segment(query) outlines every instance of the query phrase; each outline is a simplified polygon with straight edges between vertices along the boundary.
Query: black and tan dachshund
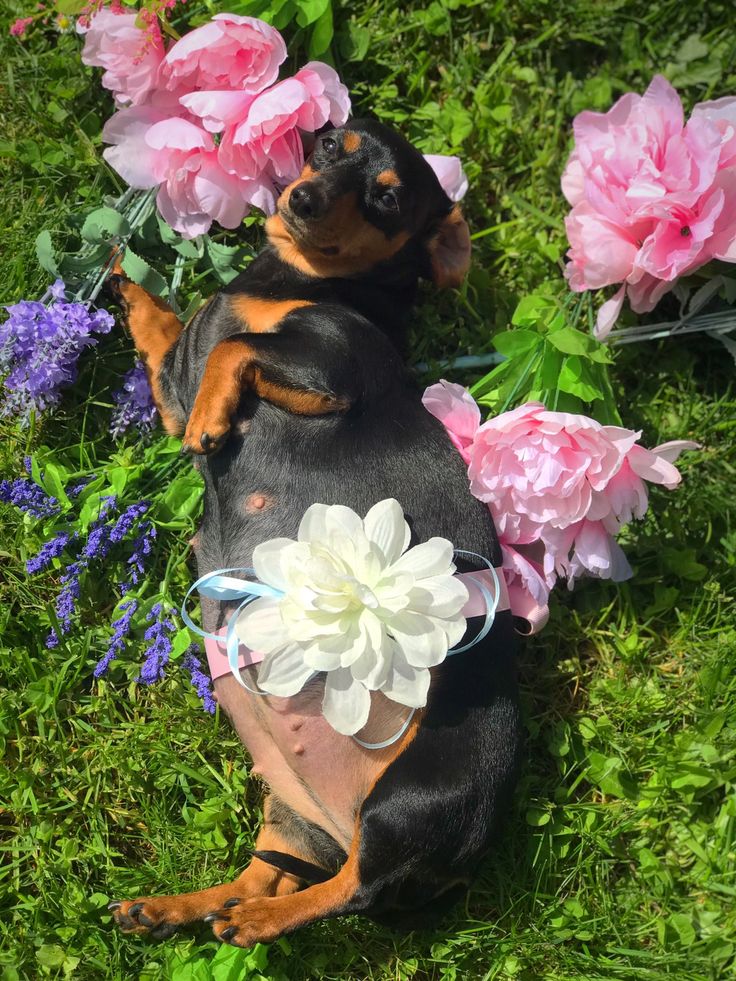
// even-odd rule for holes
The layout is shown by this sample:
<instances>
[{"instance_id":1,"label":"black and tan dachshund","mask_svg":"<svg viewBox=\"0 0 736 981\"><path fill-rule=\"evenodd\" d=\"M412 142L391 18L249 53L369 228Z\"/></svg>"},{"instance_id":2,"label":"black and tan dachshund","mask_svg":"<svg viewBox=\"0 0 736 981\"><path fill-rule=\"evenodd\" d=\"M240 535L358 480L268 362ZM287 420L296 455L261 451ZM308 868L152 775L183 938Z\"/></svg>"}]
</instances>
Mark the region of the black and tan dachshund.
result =
<instances>
[{"instance_id":1,"label":"black and tan dachshund","mask_svg":"<svg viewBox=\"0 0 736 981\"><path fill-rule=\"evenodd\" d=\"M199 573L250 565L254 546L276 537L295 537L301 517L313 502L348 505L362 516L381 499L397 498L411 527L413 545L439 535L500 565L499 545L487 507L470 495L466 469L440 423L425 410L400 354L406 322L421 276L441 285L459 285L467 270L471 250L467 226L422 155L395 132L373 121L356 121L320 136L302 176L284 191L266 227L268 244L244 272L200 310L185 329L170 309L124 278L117 285L136 345L147 365L157 403L169 432L184 432L184 447L197 456L205 484L204 517L194 545ZM216 694L269 789L254 857L238 880L195 893L111 903L115 919L124 930L165 937L184 925L207 920L220 940L243 946L270 940L320 918L358 912L393 925L416 925L462 896L483 855L492 847L515 783L519 736L513 623L510 612L497 612L491 632L475 646L434 668L427 707L417 712L402 739L383 749L369 749L331 729L320 711L323 683L319 676L294 698L257 697L226 672L214 682ZM404 709L377 695L362 738L383 737L398 730ZM203 625L210 632L223 628L230 609L203 598Z\"/></svg>"}]
</instances>

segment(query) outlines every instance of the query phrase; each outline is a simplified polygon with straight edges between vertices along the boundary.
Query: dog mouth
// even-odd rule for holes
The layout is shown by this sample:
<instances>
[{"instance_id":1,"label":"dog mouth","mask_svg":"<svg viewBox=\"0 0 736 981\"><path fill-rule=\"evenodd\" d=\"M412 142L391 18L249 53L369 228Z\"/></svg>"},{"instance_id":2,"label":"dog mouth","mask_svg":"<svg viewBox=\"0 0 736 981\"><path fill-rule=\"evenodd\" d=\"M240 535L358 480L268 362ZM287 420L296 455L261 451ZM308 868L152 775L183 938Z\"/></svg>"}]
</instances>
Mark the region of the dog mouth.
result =
<instances>
[{"instance_id":1,"label":"dog mouth","mask_svg":"<svg viewBox=\"0 0 736 981\"><path fill-rule=\"evenodd\" d=\"M333 243L326 244L324 240L320 241L319 227L315 228L312 224L308 225L301 219L294 215L290 209L282 208L278 212L287 231L299 249L318 253L324 256L334 257L340 254L340 246Z\"/></svg>"}]
</instances>

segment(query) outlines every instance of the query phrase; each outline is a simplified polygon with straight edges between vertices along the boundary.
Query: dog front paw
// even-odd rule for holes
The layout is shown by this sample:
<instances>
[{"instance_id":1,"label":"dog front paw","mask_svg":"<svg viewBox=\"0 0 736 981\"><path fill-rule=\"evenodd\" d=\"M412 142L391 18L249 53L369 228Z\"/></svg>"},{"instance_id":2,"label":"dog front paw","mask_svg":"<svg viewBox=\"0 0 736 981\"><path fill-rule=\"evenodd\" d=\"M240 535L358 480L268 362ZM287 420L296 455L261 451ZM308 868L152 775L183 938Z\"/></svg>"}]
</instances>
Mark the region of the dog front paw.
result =
<instances>
[{"instance_id":1,"label":"dog front paw","mask_svg":"<svg viewBox=\"0 0 736 981\"><path fill-rule=\"evenodd\" d=\"M218 451L225 443L231 431L231 424L229 418L218 417L198 412L195 407L186 428L182 444L182 452L203 455L211 455Z\"/></svg>"}]
</instances>

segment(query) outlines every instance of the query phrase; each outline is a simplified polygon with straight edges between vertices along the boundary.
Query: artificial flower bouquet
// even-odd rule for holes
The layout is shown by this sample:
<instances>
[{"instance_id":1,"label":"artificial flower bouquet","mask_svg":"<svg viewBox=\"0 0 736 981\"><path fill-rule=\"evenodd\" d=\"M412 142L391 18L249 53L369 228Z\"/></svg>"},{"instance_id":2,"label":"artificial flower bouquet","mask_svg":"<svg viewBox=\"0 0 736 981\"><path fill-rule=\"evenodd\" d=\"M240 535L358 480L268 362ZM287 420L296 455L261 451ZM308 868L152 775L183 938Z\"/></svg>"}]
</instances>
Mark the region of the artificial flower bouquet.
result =
<instances>
[{"instance_id":1,"label":"artificial flower bouquet","mask_svg":"<svg viewBox=\"0 0 736 981\"><path fill-rule=\"evenodd\" d=\"M559 280L520 300L510 328L490 339L503 360L469 391L444 381L427 389L424 406L441 421L467 466L471 491L490 507L504 551L502 573L511 610L533 630L544 625L551 587L561 578L571 587L581 574L620 581L632 573L616 538L624 525L647 512L647 481L673 489L681 479L673 462L695 443L678 441L646 450L640 434L622 427L609 379L610 351L587 329L593 310L585 291L623 284L600 309L595 333L601 340L618 317L625 295L636 312L651 311L658 299L714 260L736 260L736 98L699 104L686 125L678 95L658 76L643 97L630 92L606 114L582 112L574 124L575 146L561 179L572 210L566 223L570 244L566 295ZM81 248L62 253L44 230L36 243L40 262L56 279L43 299L13 303L0 330L0 368L5 372L2 411L27 425L59 404L63 388L75 382L78 362L113 326L109 313L94 306L117 253L128 276L188 316L202 300L192 282L209 279L209 291L231 279L252 253L240 230L259 213L272 213L280 193L301 171L316 130L345 122L351 109L347 88L330 65L313 59L285 78L286 43L273 24L222 11L188 32L175 2L154 0L137 12L115 1L93 0L77 19L84 63L104 70L101 84L112 92L116 109L103 127L104 159L129 187L118 200L108 200L80 221ZM104 472L74 473L54 463L52 450L28 459L26 476L0 482L0 497L42 527L42 547L26 563L29 576L57 568L59 589L46 643L53 647L77 625L79 601L98 571L114 576L117 601L94 674L100 678L122 654L133 629L143 629L146 649L134 679L147 684L162 677L168 661L180 658L209 711L215 706L189 630L174 620L182 584L167 573L163 582L152 582L149 571L159 528L188 530L202 494L196 476L176 472L159 504L133 496L150 470L170 473L177 441L125 443L125 431L150 432L156 415L141 364L135 364L114 392L109 432L122 441ZM282 694L313 670L341 671L325 713L346 731L355 731L366 712L366 679L417 706L426 695L428 667L442 659L460 636L460 592L443 580L438 593L454 595L450 618L384 601L414 561L397 503L383 502L380 516L338 516L373 556L376 526L389 528L373 582L361 565L349 577L365 617L348 638L354 654L334 651L334 639L308 636L309 658L279 674L285 659L272 657L260 678L263 687ZM310 624L308 611L288 610L281 601L254 605L239 627L250 644L278 652ZM468 184L457 157L426 156L452 201L462 199ZM411 664L401 644L407 615L430 618L423 660ZM449 542L421 557L451 579ZM296 565L324 545L306 534L292 549ZM311 563L325 574L345 559L340 553ZM260 553L255 569L267 580L274 564ZM726 276L708 288L729 295ZM395 666L371 650L393 649ZM33 17L10 28L22 38ZM317 509L310 532L329 517ZM492 413L485 422L473 395Z\"/></svg>"}]
</instances>

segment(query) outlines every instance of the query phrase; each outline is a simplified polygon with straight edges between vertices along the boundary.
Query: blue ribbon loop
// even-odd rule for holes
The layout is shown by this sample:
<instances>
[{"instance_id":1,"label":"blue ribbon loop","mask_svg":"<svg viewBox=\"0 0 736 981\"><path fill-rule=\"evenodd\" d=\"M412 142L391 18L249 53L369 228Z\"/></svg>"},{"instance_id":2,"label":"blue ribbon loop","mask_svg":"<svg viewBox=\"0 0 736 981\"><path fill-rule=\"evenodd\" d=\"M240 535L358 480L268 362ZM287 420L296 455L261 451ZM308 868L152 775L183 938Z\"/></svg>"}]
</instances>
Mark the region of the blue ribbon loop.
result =
<instances>
[{"instance_id":1,"label":"blue ribbon loop","mask_svg":"<svg viewBox=\"0 0 736 981\"><path fill-rule=\"evenodd\" d=\"M234 676L244 688L254 695L264 696L269 693L250 688L243 679L238 662L240 642L236 632L237 621L240 613L248 604L260 597L280 598L285 595L283 591L257 580L246 580L233 577L232 573L256 576L253 567L232 567L214 571L199 578L188 590L181 607L181 616L187 627L199 636L221 643L223 639L221 635L207 632L193 622L186 608L192 593L196 591L202 596L222 602L243 600L229 619L225 637L226 651L230 668ZM486 602L485 620L481 629L473 639L462 646L448 649L447 656L465 652L483 640L492 628L500 595L500 586L496 570L486 558L476 553L463 550L455 550L454 555L477 560L488 568L493 578L495 595L493 597L483 582L477 580L476 585ZM397 732L387 740L375 743L364 742L355 736L351 737L359 744L366 749L383 749L396 742L406 731L417 709L412 709L409 715Z\"/></svg>"}]
</instances>

